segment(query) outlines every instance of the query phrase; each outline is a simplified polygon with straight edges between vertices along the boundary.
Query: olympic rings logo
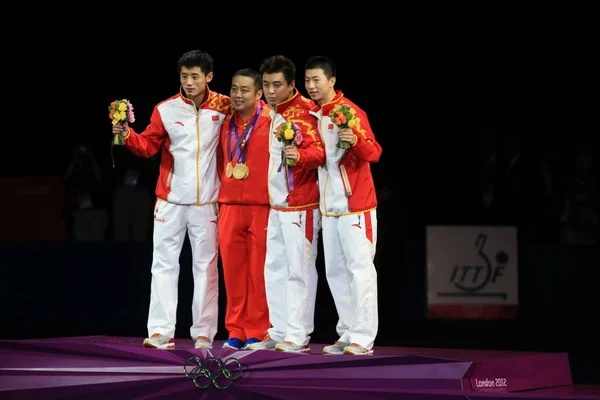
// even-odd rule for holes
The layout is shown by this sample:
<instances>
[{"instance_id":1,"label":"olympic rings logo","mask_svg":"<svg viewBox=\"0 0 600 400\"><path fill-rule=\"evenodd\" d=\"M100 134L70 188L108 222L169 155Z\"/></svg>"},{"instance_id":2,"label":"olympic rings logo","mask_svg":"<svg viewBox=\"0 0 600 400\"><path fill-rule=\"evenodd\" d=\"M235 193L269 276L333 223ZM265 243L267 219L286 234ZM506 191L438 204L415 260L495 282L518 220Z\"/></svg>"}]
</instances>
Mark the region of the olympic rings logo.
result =
<instances>
[{"instance_id":1,"label":"olympic rings logo","mask_svg":"<svg viewBox=\"0 0 600 400\"><path fill-rule=\"evenodd\" d=\"M222 390L226 389L237 379L241 377L243 369L241 362L232 356L224 361L215 357L207 357L204 361L198 357L192 356L187 359L184 364L184 374L193 381L196 387L202 389L206 389L212 384L217 388ZM234 369L232 370L227 366L234 363Z\"/></svg>"}]
</instances>

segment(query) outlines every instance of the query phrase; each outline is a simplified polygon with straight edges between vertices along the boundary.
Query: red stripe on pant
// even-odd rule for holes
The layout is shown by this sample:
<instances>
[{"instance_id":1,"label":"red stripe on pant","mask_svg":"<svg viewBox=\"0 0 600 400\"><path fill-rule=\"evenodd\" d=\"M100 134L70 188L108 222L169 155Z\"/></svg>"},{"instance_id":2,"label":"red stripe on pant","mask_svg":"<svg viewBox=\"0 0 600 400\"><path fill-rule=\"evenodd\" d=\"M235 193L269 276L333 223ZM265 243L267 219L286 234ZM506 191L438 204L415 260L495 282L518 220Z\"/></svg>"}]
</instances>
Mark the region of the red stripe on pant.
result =
<instances>
[{"instance_id":1,"label":"red stripe on pant","mask_svg":"<svg viewBox=\"0 0 600 400\"><path fill-rule=\"evenodd\" d=\"M309 243L313 243L314 225L314 210L308 210L306 211L305 232L305 236Z\"/></svg>"},{"instance_id":2,"label":"red stripe on pant","mask_svg":"<svg viewBox=\"0 0 600 400\"><path fill-rule=\"evenodd\" d=\"M373 230L371 216L371 211L363 213L365 220L365 230L367 239L372 243L373 243Z\"/></svg>"},{"instance_id":3,"label":"red stripe on pant","mask_svg":"<svg viewBox=\"0 0 600 400\"><path fill-rule=\"evenodd\" d=\"M230 205L224 204L220 206L219 217L219 244L223 270L227 303L226 307L225 326L228 331L229 338L237 338L244 341L250 338L262 339L269 326L269 316L266 298L264 275L264 266L266 254L266 231L270 208L269 206L240 205Z\"/></svg>"}]
</instances>

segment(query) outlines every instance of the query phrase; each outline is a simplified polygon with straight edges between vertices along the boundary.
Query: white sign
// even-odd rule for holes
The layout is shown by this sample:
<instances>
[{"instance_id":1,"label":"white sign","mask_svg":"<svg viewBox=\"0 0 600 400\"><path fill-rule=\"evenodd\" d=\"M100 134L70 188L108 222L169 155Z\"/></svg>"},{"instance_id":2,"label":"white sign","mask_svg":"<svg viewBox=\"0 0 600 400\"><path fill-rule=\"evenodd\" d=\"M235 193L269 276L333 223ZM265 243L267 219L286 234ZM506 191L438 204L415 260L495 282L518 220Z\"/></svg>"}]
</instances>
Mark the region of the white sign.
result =
<instances>
[{"instance_id":1,"label":"white sign","mask_svg":"<svg viewBox=\"0 0 600 400\"><path fill-rule=\"evenodd\" d=\"M503 307L516 311L518 304L517 227L505 226L427 226L427 300L430 315L441 315L440 310L446 310L446 316L465 317L469 306L481 306L478 317L486 317L482 314L498 316L498 310ZM496 309L494 313L488 311ZM483 311L487 307L487 311Z\"/></svg>"}]
</instances>

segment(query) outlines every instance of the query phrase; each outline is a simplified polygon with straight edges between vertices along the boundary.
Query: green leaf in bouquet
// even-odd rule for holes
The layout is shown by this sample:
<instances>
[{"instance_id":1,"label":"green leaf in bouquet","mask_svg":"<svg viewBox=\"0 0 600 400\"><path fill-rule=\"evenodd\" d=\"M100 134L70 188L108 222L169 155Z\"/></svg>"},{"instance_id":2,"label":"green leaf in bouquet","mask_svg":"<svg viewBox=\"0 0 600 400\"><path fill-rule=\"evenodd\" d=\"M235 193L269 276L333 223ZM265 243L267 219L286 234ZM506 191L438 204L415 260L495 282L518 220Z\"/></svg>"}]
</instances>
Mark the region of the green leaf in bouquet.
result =
<instances>
[{"instance_id":1,"label":"green leaf in bouquet","mask_svg":"<svg viewBox=\"0 0 600 400\"><path fill-rule=\"evenodd\" d=\"M124 145L124 140L122 136L122 134L115 134L113 140L113 144L116 145L120 145L120 146Z\"/></svg>"}]
</instances>

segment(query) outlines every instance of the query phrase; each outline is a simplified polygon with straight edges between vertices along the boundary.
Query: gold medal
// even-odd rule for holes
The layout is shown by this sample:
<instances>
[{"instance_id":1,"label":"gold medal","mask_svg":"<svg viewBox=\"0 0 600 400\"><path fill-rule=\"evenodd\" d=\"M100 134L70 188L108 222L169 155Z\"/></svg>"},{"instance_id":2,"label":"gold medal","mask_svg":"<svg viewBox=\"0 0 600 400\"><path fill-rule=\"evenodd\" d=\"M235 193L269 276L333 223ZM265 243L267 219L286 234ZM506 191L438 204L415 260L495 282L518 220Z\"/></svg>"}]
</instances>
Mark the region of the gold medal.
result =
<instances>
[{"instance_id":1,"label":"gold medal","mask_svg":"<svg viewBox=\"0 0 600 400\"><path fill-rule=\"evenodd\" d=\"M244 164L236 164L234 168L233 169L233 176L234 178L239 180L246 179L248 175L249 171L248 167Z\"/></svg>"},{"instance_id":2,"label":"gold medal","mask_svg":"<svg viewBox=\"0 0 600 400\"><path fill-rule=\"evenodd\" d=\"M227 178L231 178L232 177L234 168L233 167L231 162L229 162L226 167L225 172L225 174Z\"/></svg>"}]
</instances>

